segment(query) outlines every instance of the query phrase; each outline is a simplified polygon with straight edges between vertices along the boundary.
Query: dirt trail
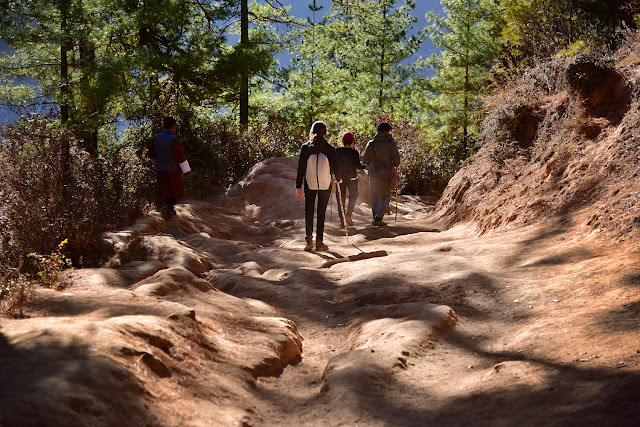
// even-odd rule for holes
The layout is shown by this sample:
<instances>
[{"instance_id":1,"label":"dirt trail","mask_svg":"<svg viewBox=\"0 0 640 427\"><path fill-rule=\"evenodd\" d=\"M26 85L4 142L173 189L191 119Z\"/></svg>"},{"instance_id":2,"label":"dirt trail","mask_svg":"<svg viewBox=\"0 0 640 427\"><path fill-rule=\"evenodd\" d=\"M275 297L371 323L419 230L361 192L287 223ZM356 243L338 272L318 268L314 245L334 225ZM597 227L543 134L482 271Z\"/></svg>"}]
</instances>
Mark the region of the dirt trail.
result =
<instances>
[{"instance_id":1,"label":"dirt trail","mask_svg":"<svg viewBox=\"0 0 640 427\"><path fill-rule=\"evenodd\" d=\"M167 223L155 213L127 229L104 236L117 252L107 267L71 272L75 284L61 292L40 289L24 320L3 319L0 329L1 382L0 415L1 425L205 425L304 426L541 425L637 425L640 349L637 324L640 313L638 247L604 244L598 233L586 235L564 219L481 236L468 224L446 230L429 215L430 207L411 197L401 197L397 224L390 215L388 227L372 228L365 204L359 205L347 246L342 228L328 223L325 238L329 252L303 252L302 202L295 198L292 182L296 159L275 159L261 164L231 189L218 206L191 201L178 207L178 216ZM328 259L385 250L388 256L341 263L322 269Z\"/></svg>"},{"instance_id":2,"label":"dirt trail","mask_svg":"<svg viewBox=\"0 0 640 427\"><path fill-rule=\"evenodd\" d=\"M550 224L506 233L476 237L467 226L438 233L431 231L435 226L426 221L402 219L398 224L391 223L387 229L373 231L366 223L356 227L350 240L366 252L386 248L390 257L335 265L318 279L291 288L285 284L274 291L262 288L256 296L275 306L296 323L304 340L304 357L299 365L287 368L279 378L263 378L258 381L260 425L581 425L585 423L604 425L636 425L640 409L631 392L639 385L640 339L631 325L638 314L638 289L628 284L638 255L623 255L610 248L603 248L595 236L585 240L571 240L572 230ZM460 320L453 330L446 328L421 337L385 337L374 354L357 354L343 378L327 378L326 369L353 351L365 317L385 318L389 306L441 304L452 308ZM351 251L336 228L331 231L330 246L345 255ZM285 249L299 250L300 241L294 241ZM393 333L413 332L405 324ZM254 296L251 290L233 291L245 296ZM313 263L313 256L300 255L303 261ZM611 323L629 325L612 330Z\"/></svg>"}]
</instances>

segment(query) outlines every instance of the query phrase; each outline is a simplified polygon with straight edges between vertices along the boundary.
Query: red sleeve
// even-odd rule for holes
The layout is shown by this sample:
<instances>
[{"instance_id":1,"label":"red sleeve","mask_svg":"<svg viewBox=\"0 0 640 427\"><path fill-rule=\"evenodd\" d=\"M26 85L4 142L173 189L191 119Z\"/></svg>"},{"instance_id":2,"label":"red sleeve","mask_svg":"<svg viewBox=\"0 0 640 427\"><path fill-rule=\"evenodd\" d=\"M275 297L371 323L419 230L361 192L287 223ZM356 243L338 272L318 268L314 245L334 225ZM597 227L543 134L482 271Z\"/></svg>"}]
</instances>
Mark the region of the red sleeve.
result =
<instances>
[{"instance_id":1,"label":"red sleeve","mask_svg":"<svg viewBox=\"0 0 640 427\"><path fill-rule=\"evenodd\" d=\"M183 144L180 138L176 137L173 142L173 154L174 158L178 163L182 163L187 160L184 150Z\"/></svg>"}]
</instances>

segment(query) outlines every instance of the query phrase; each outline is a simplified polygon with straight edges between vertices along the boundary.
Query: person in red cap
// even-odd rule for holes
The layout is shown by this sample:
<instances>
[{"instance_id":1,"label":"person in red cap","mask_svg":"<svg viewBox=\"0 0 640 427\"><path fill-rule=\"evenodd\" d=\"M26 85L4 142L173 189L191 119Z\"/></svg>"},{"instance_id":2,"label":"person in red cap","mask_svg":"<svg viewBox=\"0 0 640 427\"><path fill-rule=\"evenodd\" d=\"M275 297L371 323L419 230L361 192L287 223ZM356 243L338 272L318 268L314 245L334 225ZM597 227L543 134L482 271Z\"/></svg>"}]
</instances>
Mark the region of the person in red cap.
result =
<instances>
[{"instance_id":1,"label":"person in red cap","mask_svg":"<svg viewBox=\"0 0 640 427\"><path fill-rule=\"evenodd\" d=\"M345 207L345 218L347 225L352 226L353 222L351 216L357 201L358 195L358 169L366 169L365 165L361 163L359 152L352 147L355 141L353 133L349 132L344 132L342 136L343 147L336 148L336 152L342 175L342 183L340 184L340 193L336 192L337 205ZM349 193L349 200L348 205L345 205L347 189ZM339 214L341 227L344 227L343 217ZM342 200L339 199L341 194Z\"/></svg>"}]
</instances>

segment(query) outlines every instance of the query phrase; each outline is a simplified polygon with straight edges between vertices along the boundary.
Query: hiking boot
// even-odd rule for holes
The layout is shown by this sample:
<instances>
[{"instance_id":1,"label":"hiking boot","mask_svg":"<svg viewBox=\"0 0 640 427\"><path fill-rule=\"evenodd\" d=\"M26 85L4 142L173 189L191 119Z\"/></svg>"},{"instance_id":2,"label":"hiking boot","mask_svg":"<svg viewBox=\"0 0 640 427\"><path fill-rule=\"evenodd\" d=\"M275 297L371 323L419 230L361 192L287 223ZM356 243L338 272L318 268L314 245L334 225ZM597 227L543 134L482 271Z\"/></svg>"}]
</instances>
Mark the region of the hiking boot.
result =
<instances>
[{"instance_id":1,"label":"hiking boot","mask_svg":"<svg viewBox=\"0 0 640 427\"><path fill-rule=\"evenodd\" d=\"M313 241L311 236L307 236L306 239L306 245L304 249L305 251L309 252L313 251Z\"/></svg>"},{"instance_id":2,"label":"hiking boot","mask_svg":"<svg viewBox=\"0 0 640 427\"><path fill-rule=\"evenodd\" d=\"M317 241L316 244L316 250L321 251L325 251L329 249L327 245L326 245L321 241Z\"/></svg>"},{"instance_id":3,"label":"hiking boot","mask_svg":"<svg viewBox=\"0 0 640 427\"><path fill-rule=\"evenodd\" d=\"M171 218L171 214L168 208L164 207L160 209L160 213L162 217L165 221L169 221Z\"/></svg>"},{"instance_id":4,"label":"hiking boot","mask_svg":"<svg viewBox=\"0 0 640 427\"><path fill-rule=\"evenodd\" d=\"M346 217L346 221L347 225L351 226L355 225L354 224L352 220L351 215L347 215Z\"/></svg>"},{"instance_id":5,"label":"hiking boot","mask_svg":"<svg viewBox=\"0 0 640 427\"><path fill-rule=\"evenodd\" d=\"M382 219L375 217L373 221L372 222L373 225L377 227L385 226L386 224L386 222L382 221Z\"/></svg>"}]
</instances>

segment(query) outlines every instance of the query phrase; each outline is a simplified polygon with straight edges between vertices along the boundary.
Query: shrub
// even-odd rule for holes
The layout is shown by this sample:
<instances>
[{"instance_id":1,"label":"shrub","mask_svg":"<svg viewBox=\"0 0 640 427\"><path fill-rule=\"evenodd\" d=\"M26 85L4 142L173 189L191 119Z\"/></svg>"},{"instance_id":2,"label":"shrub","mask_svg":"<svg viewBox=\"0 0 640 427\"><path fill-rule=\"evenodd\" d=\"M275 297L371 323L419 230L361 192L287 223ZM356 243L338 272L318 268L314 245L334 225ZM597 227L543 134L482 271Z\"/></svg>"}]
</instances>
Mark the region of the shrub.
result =
<instances>
[{"instance_id":1,"label":"shrub","mask_svg":"<svg viewBox=\"0 0 640 427\"><path fill-rule=\"evenodd\" d=\"M292 126L280 117L273 115L263 120L254 120L244 129L240 129L236 121L230 117L223 116L200 118L191 115L186 117L176 117L179 124L178 133L184 144L186 155L194 172L185 182L187 198L202 198L219 189L230 185L238 180L255 164L265 159L296 154L304 138L297 136ZM131 129L127 139L131 145L137 145L137 152L142 156L146 152L148 143L156 132L161 130L148 125L135 129Z\"/></svg>"},{"instance_id":2,"label":"shrub","mask_svg":"<svg viewBox=\"0 0 640 427\"><path fill-rule=\"evenodd\" d=\"M65 282L62 277L62 272L66 269L72 266L71 260L65 256L62 252L63 247L69 242L65 238L51 254L47 255L38 254L34 252L29 254L35 261L37 265L37 271L36 275L39 279L38 281L41 285L58 290L65 287Z\"/></svg>"},{"instance_id":3,"label":"shrub","mask_svg":"<svg viewBox=\"0 0 640 427\"><path fill-rule=\"evenodd\" d=\"M22 307L30 295L30 282L27 276L20 273L17 268L4 266L0 271L0 314L8 315L14 317L23 317Z\"/></svg>"},{"instance_id":4,"label":"shrub","mask_svg":"<svg viewBox=\"0 0 640 427\"><path fill-rule=\"evenodd\" d=\"M30 117L4 129L0 149L0 158L5 166L0 171L0 195L4 202L0 207L0 254L7 265L14 266L30 262L24 257L30 253L46 254L54 252L61 241L68 238L69 244L64 248L66 254L77 264L94 261L83 257L85 253L94 254L95 234L138 216L144 211L153 183L149 183L149 174L143 170L140 158L129 147L103 144L97 157L92 157L80 148L70 133L59 129L46 119Z\"/></svg>"}]
</instances>

